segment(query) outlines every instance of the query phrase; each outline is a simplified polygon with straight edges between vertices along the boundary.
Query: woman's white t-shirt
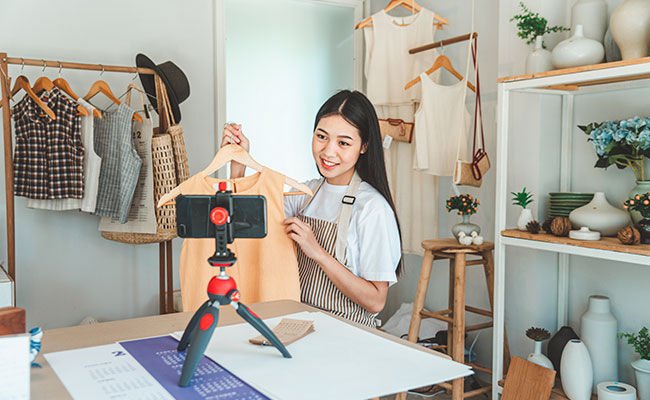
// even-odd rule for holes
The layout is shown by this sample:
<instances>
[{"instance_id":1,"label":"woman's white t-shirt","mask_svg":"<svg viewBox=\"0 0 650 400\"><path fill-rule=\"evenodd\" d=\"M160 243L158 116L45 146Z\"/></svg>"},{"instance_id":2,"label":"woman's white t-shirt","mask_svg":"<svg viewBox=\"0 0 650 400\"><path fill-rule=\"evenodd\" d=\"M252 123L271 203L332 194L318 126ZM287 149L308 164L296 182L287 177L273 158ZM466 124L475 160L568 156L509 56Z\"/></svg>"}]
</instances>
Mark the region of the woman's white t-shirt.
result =
<instances>
[{"instance_id":1,"label":"woman's white t-shirt","mask_svg":"<svg viewBox=\"0 0 650 400\"><path fill-rule=\"evenodd\" d=\"M397 282L396 271L401 255L399 234L394 213L385 198L374 188L366 182L362 182L359 187L353 207L347 237L347 268L356 275L370 281L386 281L391 285ZM306 216L336 223L339 215L342 199L346 192L348 185L331 185L325 181L310 204L302 213ZM297 216L305 200L306 195L285 196L284 203L285 216L290 217ZM316 179L305 182L310 189L315 190L320 180Z\"/></svg>"}]
</instances>

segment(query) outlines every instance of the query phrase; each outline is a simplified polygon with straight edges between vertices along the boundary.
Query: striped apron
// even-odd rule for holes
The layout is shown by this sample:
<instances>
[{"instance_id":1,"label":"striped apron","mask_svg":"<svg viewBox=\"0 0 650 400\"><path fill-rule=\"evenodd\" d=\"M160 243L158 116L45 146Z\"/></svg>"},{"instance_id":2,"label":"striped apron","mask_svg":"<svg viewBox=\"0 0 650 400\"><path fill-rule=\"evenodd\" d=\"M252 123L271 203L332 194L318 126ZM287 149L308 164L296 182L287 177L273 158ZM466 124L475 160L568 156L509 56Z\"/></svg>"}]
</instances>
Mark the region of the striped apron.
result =
<instances>
[{"instance_id":1,"label":"striped apron","mask_svg":"<svg viewBox=\"0 0 650 400\"><path fill-rule=\"evenodd\" d=\"M303 253L301 247L296 245L299 271L301 302L375 329L375 318L377 314L372 314L351 300L338 289L327 276L316 262ZM351 213L358 187L361 181L356 172L343 199L340 213L336 223L306 216L303 213L320 188L324 180L323 178L314 192L314 196L306 199L299 213L298 218L305 223L309 224L319 245L346 267L345 249L347 241L347 232Z\"/></svg>"}]
</instances>

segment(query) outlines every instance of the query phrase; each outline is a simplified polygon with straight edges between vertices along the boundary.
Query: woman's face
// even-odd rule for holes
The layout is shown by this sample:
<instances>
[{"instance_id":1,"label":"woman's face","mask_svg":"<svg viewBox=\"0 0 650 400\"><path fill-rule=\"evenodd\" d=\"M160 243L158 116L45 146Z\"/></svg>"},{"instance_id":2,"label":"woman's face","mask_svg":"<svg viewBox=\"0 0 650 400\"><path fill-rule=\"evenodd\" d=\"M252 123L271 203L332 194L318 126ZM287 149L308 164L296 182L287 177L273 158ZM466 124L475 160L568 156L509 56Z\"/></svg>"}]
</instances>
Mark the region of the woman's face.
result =
<instances>
[{"instance_id":1,"label":"woman's face","mask_svg":"<svg viewBox=\"0 0 650 400\"><path fill-rule=\"evenodd\" d=\"M327 180L328 184L339 185L348 185L354 173L354 168L358 159L360 154L364 153L366 146L362 146L362 140L360 135L358 129L349 123L341 115L333 115L322 118L319 122L313 136L312 145L313 156L320 172Z\"/></svg>"}]
</instances>

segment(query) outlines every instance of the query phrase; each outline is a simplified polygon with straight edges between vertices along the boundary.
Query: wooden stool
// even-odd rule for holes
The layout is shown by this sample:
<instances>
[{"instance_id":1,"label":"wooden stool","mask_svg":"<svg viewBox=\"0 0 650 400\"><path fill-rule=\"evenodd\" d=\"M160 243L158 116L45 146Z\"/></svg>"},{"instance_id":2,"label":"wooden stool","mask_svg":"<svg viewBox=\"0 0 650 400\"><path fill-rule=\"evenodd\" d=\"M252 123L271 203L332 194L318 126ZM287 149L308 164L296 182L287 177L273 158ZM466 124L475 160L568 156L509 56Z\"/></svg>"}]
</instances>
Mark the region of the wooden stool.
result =
<instances>
[{"instance_id":1,"label":"wooden stool","mask_svg":"<svg viewBox=\"0 0 650 400\"><path fill-rule=\"evenodd\" d=\"M408 341L417 342L420 325L422 318L434 318L448 323L448 330L446 350L453 360L470 365L476 370L491 374L492 370L472 363L465 363L464 353L465 347L465 333L471 331L492 327L492 321L469 326L465 326L465 311L474 313L493 318L494 296L494 265L492 253L495 244L486 241L481 245L460 245L456 239L423 240L422 245L425 251L414 303L408 336ZM449 281L449 298L448 309L434 312L425 311L424 306L433 263L437 259L449 259L450 268ZM485 310L465 305L466 266L483 264L491 310ZM438 385L452 392L452 400L459 400L492 391L490 386L464 393L464 379L460 378L448 383L443 383ZM507 370L510 356L506 337L504 344L504 371ZM467 255L476 255L482 258L473 260L467 260Z\"/></svg>"}]
</instances>

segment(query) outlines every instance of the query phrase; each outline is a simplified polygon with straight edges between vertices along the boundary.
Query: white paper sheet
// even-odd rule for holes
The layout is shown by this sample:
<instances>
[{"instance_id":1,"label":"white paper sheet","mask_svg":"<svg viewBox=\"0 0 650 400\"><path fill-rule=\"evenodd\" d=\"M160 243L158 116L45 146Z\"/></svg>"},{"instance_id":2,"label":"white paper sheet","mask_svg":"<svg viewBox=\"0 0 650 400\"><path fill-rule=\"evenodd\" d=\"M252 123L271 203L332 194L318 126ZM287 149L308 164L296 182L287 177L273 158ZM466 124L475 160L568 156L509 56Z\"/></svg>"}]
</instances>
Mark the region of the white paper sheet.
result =
<instances>
[{"instance_id":1,"label":"white paper sheet","mask_svg":"<svg viewBox=\"0 0 650 400\"><path fill-rule=\"evenodd\" d=\"M313 320L315 332L288 346L292 359L286 359L273 347L266 347L250 344L248 340L259 333L247 323L216 328L205 354L251 385L276 398L285 400L328 399L360 399L377 397L454 379L472 374L470 367L389 340L352 326L320 312L304 312L265 320L266 325L274 326L283 318ZM180 339L182 332L177 332L173 335Z\"/></svg>"},{"instance_id":2,"label":"white paper sheet","mask_svg":"<svg viewBox=\"0 0 650 400\"><path fill-rule=\"evenodd\" d=\"M121 399L172 400L173 398L143 367L118 344L98 346L45 354L44 356L66 388L72 397L78 399Z\"/></svg>"},{"instance_id":3,"label":"white paper sheet","mask_svg":"<svg viewBox=\"0 0 650 400\"><path fill-rule=\"evenodd\" d=\"M27 333L26 334L14 335L0 336L0 398L4 400L28 400L30 396L30 337Z\"/></svg>"}]
</instances>

